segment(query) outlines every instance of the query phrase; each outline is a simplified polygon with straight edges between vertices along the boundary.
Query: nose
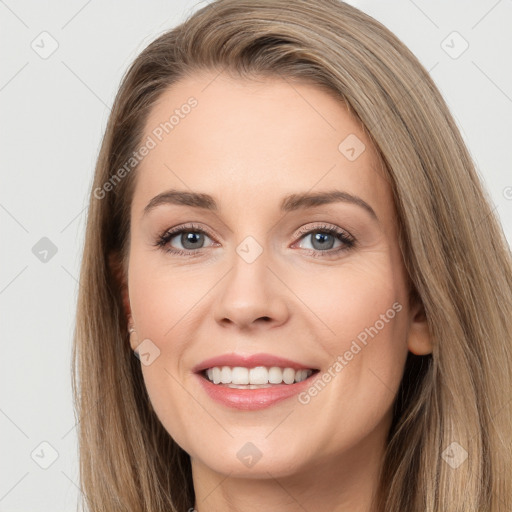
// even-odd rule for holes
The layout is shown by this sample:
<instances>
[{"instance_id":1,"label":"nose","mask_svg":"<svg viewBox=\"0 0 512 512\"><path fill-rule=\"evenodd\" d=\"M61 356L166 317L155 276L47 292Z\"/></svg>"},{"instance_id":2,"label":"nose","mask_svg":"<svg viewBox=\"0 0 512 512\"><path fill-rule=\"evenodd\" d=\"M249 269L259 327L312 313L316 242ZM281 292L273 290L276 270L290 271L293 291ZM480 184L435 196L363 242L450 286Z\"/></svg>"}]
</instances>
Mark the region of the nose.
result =
<instances>
[{"instance_id":1,"label":"nose","mask_svg":"<svg viewBox=\"0 0 512 512\"><path fill-rule=\"evenodd\" d=\"M243 330L268 329L281 325L287 321L289 314L288 305L290 300L286 300L287 288L279 274L279 270L269 266L269 260L265 250L254 261L250 262L236 252L233 258L233 265L217 288L218 294L214 303L214 313L215 321L225 328L236 327Z\"/></svg>"}]
</instances>

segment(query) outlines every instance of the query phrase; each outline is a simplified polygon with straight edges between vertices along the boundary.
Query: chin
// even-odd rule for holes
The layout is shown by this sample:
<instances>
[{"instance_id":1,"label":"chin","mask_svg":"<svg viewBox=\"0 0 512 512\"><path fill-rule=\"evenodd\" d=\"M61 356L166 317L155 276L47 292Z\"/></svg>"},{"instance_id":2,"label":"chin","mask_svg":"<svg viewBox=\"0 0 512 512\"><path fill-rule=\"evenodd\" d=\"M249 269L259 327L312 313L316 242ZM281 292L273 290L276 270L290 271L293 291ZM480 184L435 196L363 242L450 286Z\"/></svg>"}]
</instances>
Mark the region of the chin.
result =
<instances>
[{"instance_id":1,"label":"chin","mask_svg":"<svg viewBox=\"0 0 512 512\"><path fill-rule=\"evenodd\" d=\"M300 463L296 460L292 461L294 457L290 455L289 459L281 454L277 459L275 456L267 457L263 453L258 460L256 453L253 457L252 462L247 455L240 458L234 450L230 455L223 454L221 458L218 453L213 454L209 454L199 459L201 464L207 466L210 470L220 474L228 475L232 478L267 479L270 477L279 478L290 476L300 471L300 467L305 467L306 463Z\"/></svg>"}]
</instances>

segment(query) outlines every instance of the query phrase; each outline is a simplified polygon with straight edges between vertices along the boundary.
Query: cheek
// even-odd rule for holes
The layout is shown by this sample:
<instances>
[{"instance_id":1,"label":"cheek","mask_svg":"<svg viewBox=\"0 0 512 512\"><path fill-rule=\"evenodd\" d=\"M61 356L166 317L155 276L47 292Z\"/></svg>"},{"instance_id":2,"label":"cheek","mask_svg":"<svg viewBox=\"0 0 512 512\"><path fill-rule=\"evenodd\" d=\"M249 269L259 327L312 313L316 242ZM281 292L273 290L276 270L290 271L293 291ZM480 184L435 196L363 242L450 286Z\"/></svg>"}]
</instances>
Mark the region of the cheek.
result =
<instances>
[{"instance_id":1,"label":"cheek","mask_svg":"<svg viewBox=\"0 0 512 512\"><path fill-rule=\"evenodd\" d=\"M304 287L296 291L299 296L307 296L307 304L317 315L318 332L323 331L316 341L329 358L323 372L322 381L305 393L301 398L304 405L314 417L326 419L323 428L331 431L333 441L349 432L362 432L365 428L369 431L380 421L393 402L399 385L407 354L407 306L405 289L401 278L393 271L394 267L384 262L363 267L347 266L337 275L328 280L322 282L323 286L314 286ZM339 422L332 423L332 418L324 412L331 411L332 415L342 420L342 428ZM332 282L340 283L334 288Z\"/></svg>"},{"instance_id":2,"label":"cheek","mask_svg":"<svg viewBox=\"0 0 512 512\"><path fill-rule=\"evenodd\" d=\"M139 341L148 339L155 345L158 355L150 365L141 364L142 373L150 401L155 412L162 424L180 446L190 448L187 438L187 432L191 421L201 424L204 419L204 412L200 407L195 408L189 391L191 383L186 380L191 376L183 372L182 356L190 342L190 335L197 327L196 307L200 307L198 300L208 291L204 276L193 276L188 272L173 271L154 265L136 254L130 261L129 274L129 285L130 303ZM192 415L196 420L190 420Z\"/></svg>"},{"instance_id":3,"label":"cheek","mask_svg":"<svg viewBox=\"0 0 512 512\"><path fill-rule=\"evenodd\" d=\"M175 270L163 268L142 259L134 258L134 262L130 262L129 283L130 304L138 332L145 337L160 340L172 335L172 331L181 327L181 323L187 321L187 315L198 300L198 286L203 287L201 278L197 281L197 277Z\"/></svg>"},{"instance_id":4,"label":"cheek","mask_svg":"<svg viewBox=\"0 0 512 512\"><path fill-rule=\"evenodd\" d=\"M322 334L320 339L329 353L333 355L349 349L352 340L359 339L363 344L366 338L372 339L370 332L380 337L382 346L387 343L402 344L404 338L396 335L406 327L405 316L405 302L406 298L404 285L400 277L394 271L394 267L384 258L376 259L364 264L350 263L330 273L311 275L306 279L295 279L294 284L294 292L300 297L304 297L306 306L317 319L317 332Z\"/></svg>"}]
</instances>

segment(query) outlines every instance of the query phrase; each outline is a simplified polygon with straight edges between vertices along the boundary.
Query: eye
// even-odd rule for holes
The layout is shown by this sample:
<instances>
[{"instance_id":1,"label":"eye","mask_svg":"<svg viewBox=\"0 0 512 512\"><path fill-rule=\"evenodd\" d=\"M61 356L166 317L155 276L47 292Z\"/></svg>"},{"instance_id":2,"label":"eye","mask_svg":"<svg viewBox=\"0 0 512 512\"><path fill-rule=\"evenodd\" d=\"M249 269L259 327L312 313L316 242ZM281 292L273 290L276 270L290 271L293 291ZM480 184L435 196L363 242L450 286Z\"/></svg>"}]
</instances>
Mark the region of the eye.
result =
<instances>
[{"instance_id":1,"label":"eye","mask_svg":"<svg viewBox=\"0 0 512 512\"><path fill-rule=\"evenodd\" d=\"M157 246L170 253L180 255L191 255L189 256L200 254L198 251L204 248L205 239L210 238L207 232L203 229L194 225L190 225L186 226L180 226L166 231L160 235L156 243ZM176 248L172 246L178 243L183 248Z\"/></svg>"},{"instance_id":2,"label":"eye","mask_svg":"<svg viewBox=\"0 0 512 512\"><path fill-rule=\"evenodd\" d=\"M299 230L300 240L310 240L311 248L306 248L313 257L321 257L330 256L337 253L351 249L355 246L355 241L354 237L340 228L328 225L316 226L312 229L303 228ZM341 244L337 248L333 247L337 241Z\"/></svg>"}]
</instances>

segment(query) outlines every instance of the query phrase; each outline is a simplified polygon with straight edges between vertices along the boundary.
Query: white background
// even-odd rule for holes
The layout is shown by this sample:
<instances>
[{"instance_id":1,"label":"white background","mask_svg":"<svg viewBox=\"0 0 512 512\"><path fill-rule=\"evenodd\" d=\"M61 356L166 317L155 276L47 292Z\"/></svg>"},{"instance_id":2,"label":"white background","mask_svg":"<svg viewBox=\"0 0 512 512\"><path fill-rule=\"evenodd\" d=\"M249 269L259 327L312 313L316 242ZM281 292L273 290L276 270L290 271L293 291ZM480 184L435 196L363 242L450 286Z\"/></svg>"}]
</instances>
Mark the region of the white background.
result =
<instances>
[{"instance_id":1,"label":"white background","mask_svg":"<svg viewBox=\"0 0 512 512\"><path fill-rule=\"evenodd\" d=\"M79 493L75 420L71 398L70 359L79 268L89 188L103 130L122 75L139 52L158 35L176 25L205 2L178 0L168 1L122 2L93 0L48 2L0 0L0 41L2 64L0 72L1 148L0 226L2 239L0 270L1 339L0 378L0 511L74 511ZM447 101L489 192L510 244L512 240L512 60L512 0L434 1L421 0L355 1L349 2L382 22L410 47L429 71ZM31 249L43 236L51 240L58 252L44 263L35 256ZM447 44L460 51L462 39L450 35L455 30L470 46L456 59L444 51ZM59 44L57 50L44 60L30 45L39 45L39 52L51 50L52 38ZM52 462L53 449L57 458L46 470L38 466ZM39 35L46 30L52 37Z\"/></svg>"}]
</instances>

